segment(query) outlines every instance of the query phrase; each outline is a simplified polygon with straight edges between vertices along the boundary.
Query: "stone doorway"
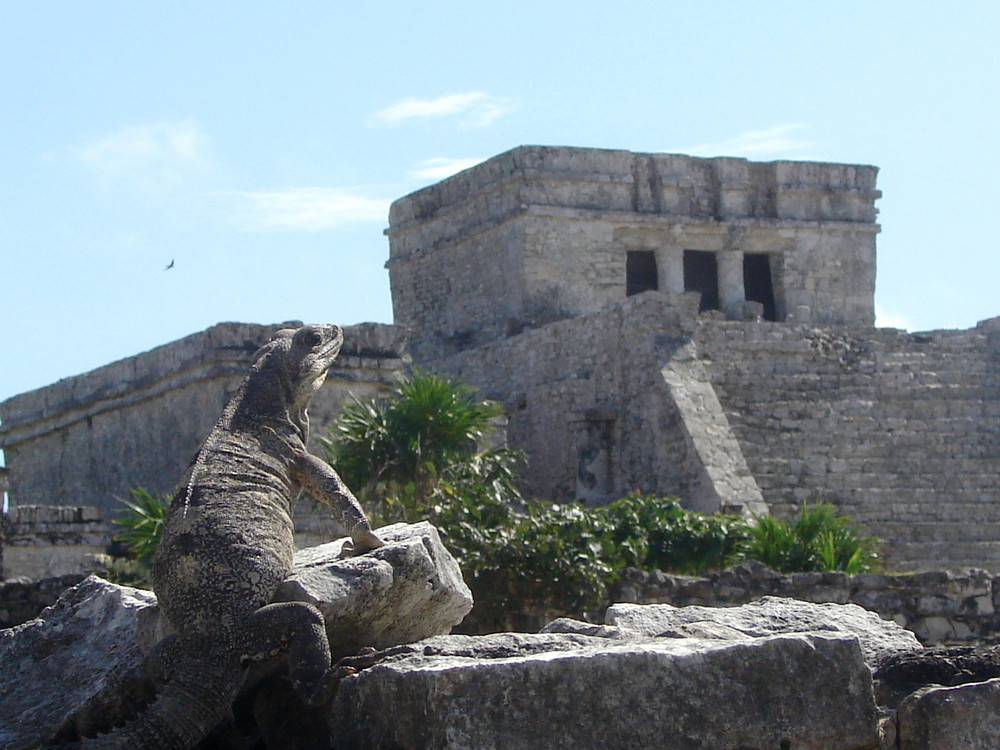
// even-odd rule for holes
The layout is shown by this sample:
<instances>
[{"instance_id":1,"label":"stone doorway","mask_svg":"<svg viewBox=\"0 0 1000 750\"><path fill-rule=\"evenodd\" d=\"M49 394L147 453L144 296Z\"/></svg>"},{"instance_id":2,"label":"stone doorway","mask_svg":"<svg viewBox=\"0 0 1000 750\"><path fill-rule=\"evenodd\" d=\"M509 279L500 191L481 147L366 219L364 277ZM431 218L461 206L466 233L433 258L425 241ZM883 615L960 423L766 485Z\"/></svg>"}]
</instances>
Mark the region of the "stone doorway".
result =
<instances>
[{"instance_id":1,"label":"stone doorway","mask_svg":"<svg viewBox=\"0 0 1000 750\"><path fill-rule=\"evenodd\" d=\"M626 296L631 296L646 291L658 289L658 270L654 251L648 250L628 251L626 258Z\"/></svg>"},{"instance_id":2,"label":"stone doorway","mask_svg":"<svg viewBox=\"0 0 1000 750\"><path fill-rule=\"evenodd\" d=\"M745 297L748 301L760 302L763 306L763 316L765 320L776 321L777 317L772 273L769 255L764 253L749 253L744 255L743 262L743 270Z\"/></svg>"},{"instance_id":3,"label":"stone doorway","mask_svg":"<svg viewBox=\"0 0 1000 750\"><path fill-rule=\"evenodd\" d=\"M719 281L717 258L715 253L707 251L685 250L683 256L683 265L684 287L685 292L700 292L701 296L699 311L714 310L720 309Z\"/></svg>"}]
</instances>

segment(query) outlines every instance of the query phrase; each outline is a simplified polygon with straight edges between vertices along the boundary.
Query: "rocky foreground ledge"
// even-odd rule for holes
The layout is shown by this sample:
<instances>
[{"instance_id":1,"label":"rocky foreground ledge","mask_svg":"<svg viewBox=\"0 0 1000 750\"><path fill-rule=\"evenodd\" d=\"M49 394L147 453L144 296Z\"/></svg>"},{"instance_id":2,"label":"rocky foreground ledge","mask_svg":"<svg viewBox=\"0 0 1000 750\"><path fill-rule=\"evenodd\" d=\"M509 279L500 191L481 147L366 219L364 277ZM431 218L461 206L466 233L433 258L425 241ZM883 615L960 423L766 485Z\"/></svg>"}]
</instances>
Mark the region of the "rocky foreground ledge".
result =
<instances>
[{"instance_id":1,"label":"rocky foreground ledge","mask_svg":"<svg viewBox=\"0 0 1000 750\"><path fill-rule=\"evenodd\" d=\"M773 597L736 608L619 604L610 608L603 626L560 618L536 634L446 635L473 606L469 592L434 528L425 523L387 527L377 533L390 544L367 556L339 559L341 541L297 553L295 574L278 596L314 602L324 612L334 654L351 654L361 646L402 646L388 660L343 680L328 706L310 710L296 701L276 661L254 673L234 707L234 718L200 745L204 748L475 748L637 748L776 750L943 750L1000 747L1000 672L990 652L924 650L911 633L855 605L817 604ZM0 633L0 750L22 750L57 737L65 740L102 731L140 709L153 693L141 670L143 654L165 631L152 594L91 577L69 591L37 619Z\"/></svg>"}]
</instances>

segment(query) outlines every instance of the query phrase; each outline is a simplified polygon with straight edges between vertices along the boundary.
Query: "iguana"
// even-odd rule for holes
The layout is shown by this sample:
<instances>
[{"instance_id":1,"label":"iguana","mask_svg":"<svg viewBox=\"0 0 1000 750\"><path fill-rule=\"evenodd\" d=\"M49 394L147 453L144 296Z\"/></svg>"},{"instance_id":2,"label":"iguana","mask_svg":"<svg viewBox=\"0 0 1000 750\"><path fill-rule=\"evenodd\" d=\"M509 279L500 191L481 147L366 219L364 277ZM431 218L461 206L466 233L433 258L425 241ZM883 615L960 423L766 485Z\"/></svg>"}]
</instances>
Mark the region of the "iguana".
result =
<instances>
[{"instance_id":1,"label":"iguana","mask_svg":"<svg viewBox=\"0 0 1000 750\"><path fill-rule=\"evenodd\" d=\"M291 505L300 488L329 505L351 537L352 553L359 554L382 546L354 496L330 466L307 451L308 424L307 407L340 350L344 334L338 326L328 324L281 330L257 352L251 369L198 452L169 508L153 565L153 588L163 613L176 632L156 646L146 663L168 681L149 709L123 728L81 743L82 748L155 748L185 750L197 744L229 711L250 665L287 651L291 683L300 697L311 705L322 701L339 675L332 666L323 617L314 605L299 602L271 603L278 585L291 574L294 548Z\"/></svg>"}]
</instances>

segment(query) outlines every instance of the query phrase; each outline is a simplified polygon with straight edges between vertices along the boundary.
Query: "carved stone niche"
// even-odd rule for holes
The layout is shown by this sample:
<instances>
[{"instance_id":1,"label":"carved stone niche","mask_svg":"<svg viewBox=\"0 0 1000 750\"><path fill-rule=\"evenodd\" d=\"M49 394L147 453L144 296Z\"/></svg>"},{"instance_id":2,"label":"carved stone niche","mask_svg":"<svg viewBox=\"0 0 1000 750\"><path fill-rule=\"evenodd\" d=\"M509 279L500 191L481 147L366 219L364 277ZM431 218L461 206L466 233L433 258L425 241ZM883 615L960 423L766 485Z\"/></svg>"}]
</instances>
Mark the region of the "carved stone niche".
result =
<instances>
[{"instance_id":1,"label":"carved stone niche","mask_svg":"<svg viewBox=\"0 0 1000 750\"><path fill-rule=\"evenodd\" d=\"M576 488L577 499L587 504L610 500L614 492L614 466L613 459L614 437L614 428L619 415L618 410L610 407L595 407L584 410L577 450L578 466Z\"/></svg>"}]
</instances>

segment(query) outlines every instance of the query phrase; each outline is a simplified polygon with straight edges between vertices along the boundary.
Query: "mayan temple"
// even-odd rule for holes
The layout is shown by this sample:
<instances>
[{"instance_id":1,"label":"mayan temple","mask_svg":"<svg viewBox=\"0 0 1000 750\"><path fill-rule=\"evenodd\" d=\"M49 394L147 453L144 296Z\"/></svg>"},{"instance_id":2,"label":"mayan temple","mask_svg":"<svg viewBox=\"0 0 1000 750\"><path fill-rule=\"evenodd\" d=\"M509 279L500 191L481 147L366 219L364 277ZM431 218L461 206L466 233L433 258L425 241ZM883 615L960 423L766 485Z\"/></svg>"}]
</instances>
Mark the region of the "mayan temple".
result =
<instances>
[{"instance_id":1,"label":"mayan temple","mask_svg":"<svg viewBox=\"0 0 1000 750\"><path fill-rule=\"evenodd\" d=\"M509 443L527 452L526 489L531 495L563 501L605 502L632 490L673 495L695 510L789 514L806 502L831 501L886 542L889 563L909 570L972 565L1000 572L1000 317L970 329L913 333L874 327L878 174L873 166L632 153L628 151L526 146L517 148L394 202L387 229L394 324L348 326L348 343L313 411L314 425L331 419L346 394L372 394L414 365L462 378L505 406ZM169 492L255 350L276 327L223 323L205 332L0 403L0 443L7 454L12 505L111 507L134 484Z\"/></svg>"}]
</instances>

